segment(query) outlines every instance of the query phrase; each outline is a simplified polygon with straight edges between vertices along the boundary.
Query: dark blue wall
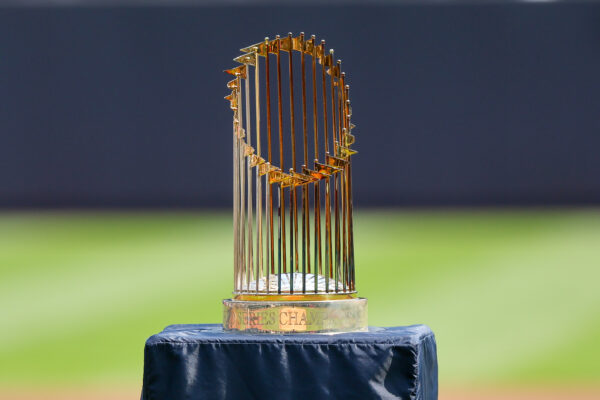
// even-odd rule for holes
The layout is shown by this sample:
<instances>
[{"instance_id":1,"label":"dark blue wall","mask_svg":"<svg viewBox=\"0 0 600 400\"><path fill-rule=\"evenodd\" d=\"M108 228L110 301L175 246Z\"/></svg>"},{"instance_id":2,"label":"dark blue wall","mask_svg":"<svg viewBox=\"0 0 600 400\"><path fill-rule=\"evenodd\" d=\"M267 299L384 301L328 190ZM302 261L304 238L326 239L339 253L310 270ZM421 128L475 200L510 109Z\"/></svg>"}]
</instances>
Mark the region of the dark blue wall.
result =
<instances>
[{"instance_id":1,"label":"dark blue wall","mask_svg":"<svg viewBox=\"0 0 600 400\"><path fill-rule=\"evenodd\" d=\"M229 206L231 188L231 113L225 100L227 77L223 73L240 47L279 33L306 31L327 39L349 74L359 155L353 160L355 194L358 205L600 204L600 4L542 4L354 6L348 7L32 8L0 8L0 207L155 206Z\"/></svg>"}]
</instances>

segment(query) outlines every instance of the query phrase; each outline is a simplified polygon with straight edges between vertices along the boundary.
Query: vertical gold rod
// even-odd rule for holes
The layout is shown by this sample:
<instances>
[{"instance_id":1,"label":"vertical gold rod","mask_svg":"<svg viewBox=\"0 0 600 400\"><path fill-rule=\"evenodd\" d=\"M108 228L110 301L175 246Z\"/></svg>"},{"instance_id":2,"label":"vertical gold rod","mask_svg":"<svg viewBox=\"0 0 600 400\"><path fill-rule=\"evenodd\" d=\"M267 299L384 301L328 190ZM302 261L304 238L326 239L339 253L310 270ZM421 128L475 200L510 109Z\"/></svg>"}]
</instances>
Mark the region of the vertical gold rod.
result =
<instances>
[{"instance_id":1,"label":"vertical gold rod","mask_svg":"<svg viewBox=\"0 0 600 400\"><path fill-rule=\"evenodd\" d=\"M249 152L245 153L247 168L247 206L248 210L247 215L247 262L246 291L249 291L249 287L251 279L254 275L253 262L253 221L252 176L251 158ZM251 120L250 97L250 76L247 71L245 82L245 103L246 125L246 142L249 147L252 143L251 136Z\"/></svg>"},{"instance_id":2,"label":"vertical gold rod","mask_svg":"<svg viewBox=\"0 0 600 400\"><path fill-rule=\"evenodd\" d=\"M293 199L294 221L293 225L294 231L294 264L292 269L291 267L291 274L298 271L299 264L298 241L298 224L297 201L297 186L293 185L290 190L292 191L293 195Z\"/></svg>"},{"instance_id":3,"label":"vertical gold rod","mask_svg":"<svg viewBox=\"0 0 600 400\"><path fill-rule=\"evenodd\" d=\"M340 219L337 226L339 232L338 236L339 242L337 249L338 253L338 259L339 277L342 284L342 291L345 292L346 288L344 276L343 259L343 216L344 200L343 191L345 175L345 166L339 174L340 175L338 184L339 188L340 210ZM337 134L335 146L335 152L337 157L343 158L340 151L339 147L341 144L342 122L341 97L341 93L339 89L342 81L341 76L341 61L338 59L337 64L336 98L337 120Z\"/></svg>"},{"instance_id":4,"label":"vertical gold rod","mask_svg":"<svg viewBox=\"0 0 600 400\"><path fill-rule=\"evenodd\" d=\"M255 109L256 143L256 148L257 156L260 157L261 155L261 141L260 132L261 134L260 125L261 120L260 113L260 74L259 69L260 63L260 59L257 48L254 48L255 62Z\"/></svg>"},{"instance_id":5,"label":"vertical gold rod","mask_svg":"<svg viewBox=\"0 0 600 400\"><path fill-rule=\"evenodd\" d=\"M269 42L268 38L265 38L265 42L267 46L265 57L265 72L266 94L267 120L267 125L268 147L267 149L268 153L268 162L272 164L272 150L271 117L270 80L270 73Z\"/></svg>"},{"instance_id":6,"label":"vertical gold rod","mask_svg":"<svg viewBox=\"0 0 600 400\"><path fill-rule=\"evenodd\" d=\"M345 218L345 222L347 234L345 243L346 249L346 258L347 280L350 292L352 289L352 276L350 266L350 259L349 255L350 247L349 245L350 239L349 208L348 176L348 164L346 164L344 174L345 172L345 186L344 188L345 204L346 213ZM343 102L342 106L344 114L344 146L347 147L348 145L345 138L349 132L349 120L350 116L348 114L348 87L346 84L343 88ZM350 159L349 154L346 158L349 162Z\"/></svg>"},{"instance_id":7,"label":"vertical gold rod","mask_svg":"<svg viewBox=\"0 0 600 400\"><path fill-rule=\"evenodd\" d=\"M279 247L278 282L278 293L281 293L281 274L286 272L286 239L285 235L286 231L285 224L285 201L283 184L279 183L279 230L280 234ZM278 94L278 110L279 132L279 144L280 166L281 170L285 172L283 140L283 128L282 105L281 65L281 40L278 34L276 37L277 74Z\"/></svg>"},{"instance_id":8,"label":"vertical gold rod","mask_svg":"<svg viewBox=\"0 0 600 400\"><path fill-rule=\"evenodd\" d=\"M335 293L339 292L339 280L340 270L339 266L340 262L340 223L338 183L341 179L340 175L338 179L338 173L336 173L333 178L334 194L334 207L335 243L334 275L335 283ZM336 138L337 134L336 113L337 109L335 99L335 75L336 77L335 69L340 67L339 65L334 68L333 61L334 52L332 48L330 51L330 87L332 123L332 152L334 156L337 156L336 151Z\"/></svg>"},{"instance_id":9,"label":"vertical gold rod","mask_svg":"<svg viewBox=\"0 0 600 400\"><path fill-rule=\"evenodd\" d=\"M238 138L239 146L239 155L240 185L240 233L241 231L240 240L240 251L241 257L240 261L241 275L241 283L240 288L243 289L246 263L245 252L245 229L246 225L245 202L245 193L246 189L244 163L245 144L244 140L245 136L244 129L241 127L244 114L241 91L241 79L239 79L238 89L237 93L238 97L238 123L240 135Z\"/></svg>"},{"instance_id":10,"label":"vertical gold rod","mask_svg":"<svg viewBox=\"0 0 600 400\"><path fill-rule=\"evenodd\" d=\"M326 80L326 66L328 57L325 53L325 40L321 40L322 54L321 62L322 88L322 97L323 107L324 129L324 135L323 133L324 141L324 149L325 153L329 153L328 138L328 118L327 103Z\"/></svg>"},{"instance_id":11,"label":"vertical gold rod","mask_svg":"<svg viewBox=\"0 0 600 400\"><path fill-rule=\"evenodd\" d=\"M264 175L266 189L265 198L265 202L267 210L267 215L266 217L270 216L270 221L265 221L266 225L266 231L267 241L266 245L267 249L266 254L266 263L265 267L266 273L266 292L269 293L270 291L270 277L272 272L273 260L273 246L272 217L272 200L271 185L268 179L269 174ZM270 167L269 162L266 166Z\"/></svg>"},{"instance_id":12,"label":"vertical gold rod","mask_svg":"<svg viewBox=\"0 0 600 400\"><path fill-rule=\"evenodd\" d=\"M344 291L348 291L347 266L347 261L346 254L347 250L346 241L346 198L345 194L346 178L346 166L344 166L340 183L340 188L342 212L341 221L342 228L341 247L342 278ZM343 146L345 144L342 133L346 131L343 127L343 122L345 119L342 106L344 99L344 90L343 90L345 79L345 74L341 72L341 66L339 60L338 62L340 77L338 81L338 115L339 133L338 144Z\"/></svg>"},{"instance_id":13,"label":"vertical gold rod","mask_svg":"<svg viewBox=\"0 0 600 400\"><path fill-rule=\"evenodd\" d=\"M239 218L239 193L238 195L239 187L239 169L238 164L239 160L238 151L239 153L238 138L238 127L237 123L238 117L238 111L236 107L233 118L233 219L234 241L234 291L239 291L238 281L239 271L238 272L239 264L239 234L238 230ZM234 93L235 97L237 102L237 94Z\"/></svg>"},{"instance_id":14,"label":"vertical gold rod","mask_svg":"<svg viewBox=\"0 0 600 400\"><path fill-rule=\"evenodd\" d=\"M337 71L338 75L337 86L337 97L338 103L337 101L338 113L338 136L337 140L339 145L343 145L342 136L343 121L342 106L343 88L345 73L342 72L341 64L341 60L337 60ZM339 157L343 157L340 153L335 155Z\"/></svg>"},{"instance_id":15,"label":"vertical gold rod","mask_svg":"<svg viewBox=\"0 0 600 400\"><path fill-rule=\"evenodd\" d=\"M257 165L255 166L256 182L256 201L257 213L256 217L257 227L257 238L256 273L255 280L256 284L256 291L258 294L260 276L263 266L263 245L262 222L262 179L259 174L259 164L261 153L260 120L259 68L260 59L258 53L258 49L254 48L255 64L255 113L256 133L257 159Z\"/></svg>"},{"instance_id":16,"label":"vertical gold rod","mask_svg":"<svg viewBox=\"0 0 600 400\"><path fill-rule=\"evenodd\" d=\"M289 189L290 193L290 293L293 293L294 282L293 284L294 273L298 265L298 250L297 235L298 231L297 222L297 207L296 186L293 182ZM293 68L293 51L292 34L291 31L288 35L289 51L288 49L289 72L290 125L292 156L292 165L290 169L290 176L296 169L296 148L295 125L294 85Z\"/></svg>"},{"instance_id":17,"label":"vertical gold rod","mask_svg":"<svg viewBox=\"0 0 600 400\"><path fill-rule=\"evenodd\" d=\"M314 239L315 243L314 258L314 290L316 294L318 291L318 278L322 271L321 235L320 232L321 225L320 216L320 181L316 181L314 185L314 215L315 235ZM313 44L312 63L312 75L313 97L313 121L314 143L314 158L317 162L319 153L318 136L318 123L317 102L316 79L316 61L317 55L315 43L316 42L314 34L312 35L311 40Z\"/></svg>"},{"instance_id":18,"label":"vertical gold rod","mask_svg":"<svg viewBox=\"0 0 600 400\"><path fill-rule=\"evenodd\" d=\"M349 261L351 285L352 290L356 290L355 283L355 266L354 253L353 230L353 211L352 194L351 163L349 157L348 167L348 208L348 228L349 234L348 238L349 256Z\"/></svg>"},{"instance_id":19,"label":"vertical gold rod","mask_svg":"<svg viewBox=\"0 0 600 400\"><path fill-rule=\"evenodd\" d=\"M285 251L285 245L282 241L282 233L285 234L285 232L282 228L282 222L285 218L284 210L285 206L284 190L283 186L279 183L278 200L278 218L279 222L278 227L278 268L277 272L278 286L278 293L281 294L282 266L282 258ZM283 207L283 213L281 212Z\"/></svg>"},{"instance_id":20,"label":"vertical gold rod","mask_svg":"<svg viewBox=\"0 0 600 400\"><path fill-rule=\"evenodd\" d=\"M268 271L266 280L267 290L269 290L270 286L269 281L270 275L274 273L274 243L273 220L273 196L269 179L269 173L267 173L265 178L267 187L268 194L267 198L269 213L268 229L269 233L268 243L269 265L266 266L268 270L270 265L270 271ZM270 46L269 39L265 37L266 51L265 75L266 89L267 119L268 151L268 157L269 169L272 162L272 141L271 118L270 81L270 61L269 57L270 51Z\"/></svg>"},{"instance_id":21,"label":"vertical gold rod","mask_svg":"<svg viewBox=\"0 0 600 400\"><path fill-rule=\"evenodd\" d=\"M353 230L353 214L352 191L351 168L351 158L348 156L347 173L347 199L348 205L348 249L349 269L351 290L356 290L355 285L355 270L354 253ZM346 109L347 120L346 125L347 133L351 133L350 126L350 120L351 116L349 94L349 86L345 85Z\"/></svg>"},{"instance_id":22,"label":"vertical gold rod","mask_svg":"<svg viewBox=\"0 0 600 400\"><path fill-rule=\"evenodd\" d=\"M332 133L331 131L332 137L332 153L335 157L335 146L337 129L336 120L335 94L335 81L334 83L335 77L335 69L333 63L334 55L334 51L332 48L329 55L330 65L329 64L330 70L330 92L331 104L332 126Z\"/></svg>"},{"instance_id":23,"label":"vertical gold rod","mask_svg":"<svg viewBox=\"0 0 600 400\"><path fill-rule=\"evenodd\" d=\"M326 236L325 238L326 242L326 269L325 274L326 278L325 284L326 292L329 292L329 280L332 275L331 232L331 211L330 188L330 177L325 177L325 208L326 216L325 214ZM324 120L324 139L325 153L327 154L329 150L328 145L328 113L327 102L326 79L326 67L328 56L325 55L325 42L323 39L321 43L323 50L322 63L322 96Z\"/></svg>"},{"instance_id":24,"label":"vertical gold rod","mask_svg":"<svg viewBox=\"0 0 600 400\"><path fill-rule=\"evenodd\" d=\"M306 277L307 269L310 274L310 225L308 207L308 185L304 184L302 188L302 203L303 207L302 222L302 292L306 294ZM303 167L307 169L308 163L307 123L306 102L306 85L305 54L305 50L304 33L300 33L300 37L301 49L302 99L303 127Z\"/></svg>"},{"instance_id":25,"label":"vertical gold rod","mask_svg":"<svg viewBox=\"0 0 600 400\"><path fill-rule=\"evenodd\" d=\"M258 166L255 166L254 169L255 173L256 189L256 199L255 199L257 211L256 216L257 232L256 241L257 239L256 246L255 273L256 293L259 289L259 280L261 276L262 268L262 247L263 245L262 236L262 187L261 178L258 170Z\"/></svg>"}]
</instances>

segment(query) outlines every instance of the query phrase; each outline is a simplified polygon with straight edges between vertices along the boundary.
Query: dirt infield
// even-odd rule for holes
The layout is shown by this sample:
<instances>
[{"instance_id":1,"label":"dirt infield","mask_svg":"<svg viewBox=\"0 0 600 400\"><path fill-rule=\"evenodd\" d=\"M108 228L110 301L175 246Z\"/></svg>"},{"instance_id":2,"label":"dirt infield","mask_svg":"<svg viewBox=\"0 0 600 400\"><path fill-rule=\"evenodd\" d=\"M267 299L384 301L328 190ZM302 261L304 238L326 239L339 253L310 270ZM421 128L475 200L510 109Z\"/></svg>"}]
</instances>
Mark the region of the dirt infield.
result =
<instances>
[{"instance_id":1,"label":"dirt infield","mask_svg":"<svg viewBox=\"0 0 600 400\"><path fill-rule=\"evenodd\" d=\"M439 400L560 400L568 399L587 400L596 400L600 399L600 388L591 390L593 389L580 390L564 388L557 389L547 388L505 388L501 389L462 389L440 390Z\"/></svg>"},{"instance_id":2,"label":"dirt infield","mask_svg":"<svg viewBox=\"0 0 600 400\"><path fill-rule=\"evenodd\" d=\"M561 400L566 399L589 400L600 400L600 389L578 390L572 390L564 388L558 389L520 389L496 389L492 390L478 389L460 389L442 390L438 400ZM73 389L61 390L53 388L45 390L41 389L31 390L12 389L8 390L0 388L0 399L14 400L137 400L140 396L140 388L131 388L114 390L104 389Z\"/></svg>"},{"instance_id":3,"label":"dirt infield","mask_svg":"<svg viewBox=\"0 0 600 400\"><path fill-rule=\"evenodd\" d=\"M0 400L139 400L141 391L140 388L121 388L113 390L109 389L87 388L67 389L49 388L45 389L39 388L34 390L17 388L7 389L0 388Z\"/></svg>"}]
</instances>

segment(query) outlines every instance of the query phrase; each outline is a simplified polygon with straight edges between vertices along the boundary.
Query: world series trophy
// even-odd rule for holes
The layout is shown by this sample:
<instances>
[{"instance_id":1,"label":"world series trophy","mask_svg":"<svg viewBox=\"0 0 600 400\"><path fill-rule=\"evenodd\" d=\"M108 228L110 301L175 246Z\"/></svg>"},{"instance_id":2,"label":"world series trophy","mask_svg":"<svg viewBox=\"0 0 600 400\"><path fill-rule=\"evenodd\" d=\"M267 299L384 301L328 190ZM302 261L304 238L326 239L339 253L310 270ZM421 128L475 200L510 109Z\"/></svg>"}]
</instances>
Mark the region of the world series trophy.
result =
<instances>
[{"instance_id":1,"label":"world series trophy","mask_svg":"<svg viewBox=\"0 0 600 400\"><path fill-rule=\"evenodd\" d=\"M369 399L392 399L437 400L437 348L433 332L425 325L367 328L367 299L357 297L355 272L351 162L354 155L349 88L339 60L334 62L333 50L326 51L324 41L289 34L246 47L235 61L241 65L226 71L235 77L227 84L232 93L226 97L233 111L233 180L234 284L233 297L223 301L223 324L175 324L150 337L144 348L144 378L141 400L234 399Z\"/></svg>"},{"instance_id":2,"label":"world series trophy","mask_svg":"<svg viewBox=\"0 0 600 400\"><path fill-rule=\"evenodd\" d=\"M327 333L367 330L367 299L357 297L355 274L351 158L357 152L349 147L354 143L352 113L346 76L342 69L340 60L334 61L334 50L327 51L324 39L318 44L314 35L307 39L302 32L297 38L290 33L286 36L264 41L241 49L242 54L233 60L241 65L225 71L235 77L226 84L232 93L226 97L233 112L233 175L234 297L224 301L223 326L225 330L261 333Z\"/></svg>"}]
</instances>

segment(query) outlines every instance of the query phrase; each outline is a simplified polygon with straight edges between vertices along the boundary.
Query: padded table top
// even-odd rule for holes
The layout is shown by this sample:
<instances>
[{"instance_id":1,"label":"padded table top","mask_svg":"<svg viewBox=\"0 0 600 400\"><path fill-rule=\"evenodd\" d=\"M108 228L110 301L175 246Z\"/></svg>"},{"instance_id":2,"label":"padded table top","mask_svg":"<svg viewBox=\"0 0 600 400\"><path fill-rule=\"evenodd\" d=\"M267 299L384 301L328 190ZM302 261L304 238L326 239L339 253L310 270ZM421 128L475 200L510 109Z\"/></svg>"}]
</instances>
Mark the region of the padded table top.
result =
<instances>
[{"instance_id":1,"label":"padded table top","mask_svg":"<svg viewBox=\"0 0 600 400\"><path fill-rule=\"evenodd\" d=\"M356 332L336 334L254 334L225 332L220 325L195 325L172 325L147 340L145 350L144 379L142 393L142 400L215 399L387 399L437 399L437 361L435 336L426 325L384 328L371 327L368 332Z\"/></svg>"}]
</instances>

